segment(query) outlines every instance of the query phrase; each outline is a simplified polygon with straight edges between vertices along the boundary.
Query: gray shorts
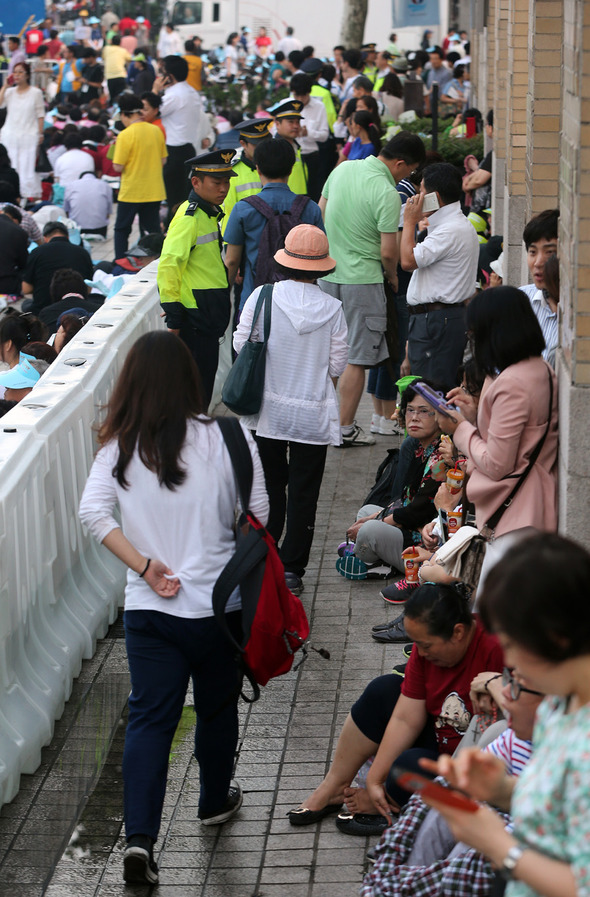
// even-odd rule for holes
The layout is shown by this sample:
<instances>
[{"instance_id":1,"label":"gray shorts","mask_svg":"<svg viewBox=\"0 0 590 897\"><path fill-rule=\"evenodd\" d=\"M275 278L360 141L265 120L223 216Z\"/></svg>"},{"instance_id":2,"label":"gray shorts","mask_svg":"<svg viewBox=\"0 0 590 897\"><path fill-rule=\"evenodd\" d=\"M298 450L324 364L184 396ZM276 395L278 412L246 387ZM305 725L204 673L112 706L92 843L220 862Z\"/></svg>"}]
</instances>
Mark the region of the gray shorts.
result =
<instances>
[{"instance_id":1,"label":"gray shorts","mask_svg":"<svg viewBox=\"0 0 590 897\"><path fill-rule=\"evenodd\" d=\"M383 283L371 284L340 284L319 280L318 283L325 292L341 301L348 329L348 363L366 367L377 365L389 357L385 336L387 321L385 289Z\"/></svg>"}]
</instances>

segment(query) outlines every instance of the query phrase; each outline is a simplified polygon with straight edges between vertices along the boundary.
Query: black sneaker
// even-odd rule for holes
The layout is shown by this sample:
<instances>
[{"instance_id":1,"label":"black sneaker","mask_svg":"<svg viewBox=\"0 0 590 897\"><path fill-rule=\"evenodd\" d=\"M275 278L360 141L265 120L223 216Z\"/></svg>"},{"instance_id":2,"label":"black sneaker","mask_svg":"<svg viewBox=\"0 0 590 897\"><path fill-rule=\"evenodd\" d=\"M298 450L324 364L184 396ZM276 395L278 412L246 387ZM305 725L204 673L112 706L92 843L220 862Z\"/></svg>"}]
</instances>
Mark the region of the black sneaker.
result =
<instances>
[{"instance_id":1,"label":"black sneaker","mask_svg":"<svg viewBox=\"0 0 590 897\"><path fill-rule=\"evenodd\" d=\"M124 881L129 884L144 884L153 885L159 883L158 866L153 859L153 840L147 836L138 835L131 837L127 843L127 847L124 853L123 863L124 867L123 873Z\"/></svg>"},{"instance_id":2,"label":"black sneaker","mask_svg":"<svg viewBox=\"0 0 590 897\"><path fill-rule=\"evenodd\" d=\"M208 826L221 824L227 821L239 810L242 805L243 799L243 794L239 784L236 782L230 786L230 788L225 803L219 812L206 816L200 818L201 823Z\"/></svg>"},{"instance_id":3,"label":"black sneaker","mask_svg":"<svg viewBox=\"0 0 590 897\"><path fill-rule=\"evenodd\" d=\"M288 588L295 596L299 596L304 590L304 585L302 579L294 573L286 571L285 574L285 581Z\"/></svg>"},{"instance_id":4,"label":"black sneaker","mask_svg":"<svg viewBox=\"0 0 590 897\"><path fill-rule=\"evenodd\" d=\"M397 623L402 621L404 616L403 611L399 616L395 618L395 619L383 624L377 624L372 627L372 632L382 632L387 630L393 627Z\"/></svg>"},{"instance_id":5,"label":"black sneaker","mask_svg":"<svg viewBox=\"0 0 590 897\"><path fill-rule=\"evenodd\" d=\"M366 446L374 445L376 441L374 437L365 433L361 427L354 422L353 427L351 432L347 434L342 434L342 440L341 447Z\"/></svg>"}]
</instances>

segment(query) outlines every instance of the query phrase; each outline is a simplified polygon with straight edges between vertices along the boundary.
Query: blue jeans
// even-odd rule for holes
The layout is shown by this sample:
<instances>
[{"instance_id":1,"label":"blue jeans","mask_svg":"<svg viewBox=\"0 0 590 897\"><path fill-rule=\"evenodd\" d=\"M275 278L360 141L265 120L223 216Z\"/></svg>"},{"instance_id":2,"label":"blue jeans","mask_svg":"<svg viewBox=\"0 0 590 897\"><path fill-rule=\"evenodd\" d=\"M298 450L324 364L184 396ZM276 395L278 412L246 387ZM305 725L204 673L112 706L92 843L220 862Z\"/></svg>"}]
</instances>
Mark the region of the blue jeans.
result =
<instances>
[{"instance_id":1,"label":"blue jeans","mask_svg":"<svg viewBox=\"0 0 590 897\"><path fill-rule=\"evenodd\" d=\"M213 617L189 619L149 610L125 611L126 645L132 685L123 761L126 838L141 834L157 839L166 787L169 754L173 738L180 719L189 682L192 677L194 702L197 717L194 753L200 769L199 817L214 814L222 808L227 798L233 770L238 736L238 720L237 707L239 679L232 646ZM239 613L228 614L228 623L233 631L239 631Z\"/></svg>"}]
</instances>

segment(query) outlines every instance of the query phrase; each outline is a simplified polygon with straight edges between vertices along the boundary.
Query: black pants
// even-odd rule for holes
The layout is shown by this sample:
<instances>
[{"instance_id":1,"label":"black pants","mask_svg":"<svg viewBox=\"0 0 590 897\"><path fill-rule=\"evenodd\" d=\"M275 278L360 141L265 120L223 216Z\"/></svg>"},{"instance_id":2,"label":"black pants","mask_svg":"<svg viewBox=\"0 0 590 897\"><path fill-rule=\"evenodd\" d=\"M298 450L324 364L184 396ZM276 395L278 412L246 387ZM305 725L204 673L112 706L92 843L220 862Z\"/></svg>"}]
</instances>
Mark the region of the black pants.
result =
<instances>
[{"instance_id":1,"label":"black pants","mask_svg":"<svg viewBox=\"0 0 590 897\"><path fill-rule=\"evenodd\" d=\"M198 367L202 382L204 395L207 407L211 401L218 364L219 354L219 339L213 335L204 333L185 323L180 329L179 334L189 349Z\"/></svg>"},{"instance_id":2,"label":"black pants","mask_svg":"<svg viewBox=\"0 0 590 897\"><path fill-rule=\"evenodd\" d=\"M133 203L118 201L117 206L117 212L114 230L114 245L115 259L121 258L127 250L129 237L136 214L139 216L139 223L141 236L150 233L160 233L160 224L159 213L160 201L151 202Z\"/></svg>"},{"instance_id":3,"label":"black pants","mask_svg":"<svg viewBox=\"0 0 590 897\"><path fill-rule=\"evenodd\" d=\"M309 154L302 155L302 160L307 168L307 183L308 185L307 194L314 202L318 202L320 197L322 184L320 177L320 153L317 151Z\"/></svg>"},{"instance_id":4,"label":"black pants","mask_svg":"<svg viewBox=\"0 0 590 897\"><path fill-rule=\"evenodd\" d=\"M402 678L395 674L389 674L373 679L351 709L353 721L363 734L373 742L380 744L398 699L401 693ZM439 755L434 720L429 716L424 728L415 741L412 747L403 752L395 761L396 765L424 775L424 771L419 765L419 759L423 757L434 759ZM410 793L397 784L390 771L385 786L388 795L402 808L409 799Z\"/></svg>"},{"instance_id":5,"label":"black pants","mask_svg":"<svg viewBox=\"0 0 590 897\"><path fill-rule=\"evenodd\" d=\"M408 330L408 344L409 358L412 374L427 378L438 387L448 391L457 384L457 370L462 363L466 340L465 307L461 305L451 305L446 309L437 309L424 314L412 314L411 306Z\"/></svg>"},{"instance_id":6,"label":"black pants","mask_svg":"<svg viewBox=\"0 0 590 897\"><path fill-rule=\"evenodd\" d=\"M166 222L167 228L175 212L176 207L187 199L190 188L188 177L188 169L185 162L196 154L192 144L185 144L180 146L167 146L168 157L164 166L163 173L168 209L168 214Z\"/></svg>"},{"instance_id":7,"label":"black pants","mask_svg":"<svg viewBox=\"0 0 590 897\"><path fill-rule=\"evenodd\" d=\"M107 80L107 86L109 94L110 102L113 103L119 95L121 93L126 89L127 83L126 78L113 78Z\"/></svg>"},{"instance_id":8,"label":"black pants","mask_svg":"<svg viewBox=\"0 0 590 897\"><path fill-rule=\"evenodd\" d=\"M266 486L269 496L270 510L267 528L278 544L286 521L286 532L280 548L280 555L286 571L303 577L307 565L313 540L316 512L327 452L327 445L315 445L255 436L265 475Z\"/></svg>"}]
</instances>

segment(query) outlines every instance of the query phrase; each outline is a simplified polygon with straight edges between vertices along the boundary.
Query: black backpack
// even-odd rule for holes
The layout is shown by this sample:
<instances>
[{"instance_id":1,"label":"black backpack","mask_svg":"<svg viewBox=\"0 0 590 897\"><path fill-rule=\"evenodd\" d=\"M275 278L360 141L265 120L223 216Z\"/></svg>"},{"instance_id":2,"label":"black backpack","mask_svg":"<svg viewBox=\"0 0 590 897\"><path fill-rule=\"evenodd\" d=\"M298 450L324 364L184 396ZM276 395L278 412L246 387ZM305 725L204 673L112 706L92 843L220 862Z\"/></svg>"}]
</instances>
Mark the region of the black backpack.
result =
<instances>
[{"instance_id":1,"label":"black backpack","mask_svg":"<svg viewBox=\"0 0 590 897\"><path fill-rule=\"evenodd\" d=\"M400 497L393 494L393 489L399 458L399 449L388 449L387 455L378 468L375 477L375 483L366 497L363 504L374 504L385 508L395 499Z\"/></svg>"},{"instance_id":2,"label":"black backpack","mask_svg":"<svg viewBox=\"0 0 590 897\"><path fill-rule=\"evenodd\" d=\"M247 202L266 218L266 223L260 238L258 255L254 275L254 288L266 284L271 284L286 279L275 269L274 256L276 252L284 247L285 237L292 228L302 223L301 217L310 197L304 195L297 195L290 209L283 212L276 211L258 195L253 195L245 198L242 202Z\"/></svg>"}]
</instances>

